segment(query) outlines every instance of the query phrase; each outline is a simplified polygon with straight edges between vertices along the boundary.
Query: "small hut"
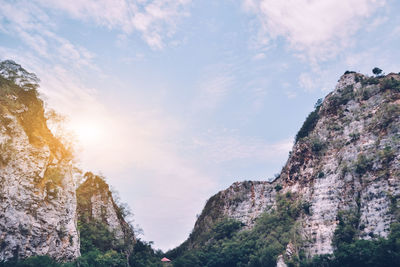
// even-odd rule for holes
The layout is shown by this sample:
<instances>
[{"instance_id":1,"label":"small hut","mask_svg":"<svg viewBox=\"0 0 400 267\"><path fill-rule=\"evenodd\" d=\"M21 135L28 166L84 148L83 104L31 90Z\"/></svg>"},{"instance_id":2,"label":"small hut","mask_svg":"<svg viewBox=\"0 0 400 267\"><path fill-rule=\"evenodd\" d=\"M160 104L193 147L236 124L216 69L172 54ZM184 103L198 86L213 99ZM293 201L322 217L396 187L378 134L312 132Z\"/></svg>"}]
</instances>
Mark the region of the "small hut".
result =
<instances>
[{"instance_id":1,"label":"small hut","mask_svg":"<svg viewBox=\"0 0 400 267\"><path fill-rule=\"evenodd\" d=\"M163 266L172 266L170 264L171 262L172 261L165 257L161 259L161 261L163 264Z\"/></svg>"}]
</instances>

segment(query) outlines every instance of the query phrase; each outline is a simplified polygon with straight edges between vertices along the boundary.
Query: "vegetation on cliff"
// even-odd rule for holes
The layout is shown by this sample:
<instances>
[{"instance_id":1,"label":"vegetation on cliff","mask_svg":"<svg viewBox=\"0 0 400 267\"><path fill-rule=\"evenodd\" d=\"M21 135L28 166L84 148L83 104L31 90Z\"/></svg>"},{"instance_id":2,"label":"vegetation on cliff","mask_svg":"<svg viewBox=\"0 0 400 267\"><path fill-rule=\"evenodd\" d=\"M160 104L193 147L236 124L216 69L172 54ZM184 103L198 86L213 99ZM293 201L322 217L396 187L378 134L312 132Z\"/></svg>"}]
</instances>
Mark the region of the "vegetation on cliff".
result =
<instances>
[{"instance_id":1,"label":"vegetation on cliff","mask_svg":"<svg viewBox=\"0 0 400 267\"><path fill-rule=\"evenodd\" d=\"M232 219L226 218L215 225L210 232L206 234L209 240L205 245L198 249L189 250L180 255L175 255L174 266L179 267L189 266L214 267L254 266L254 267L271 266L275 266L278 255L283 254L289 241L294 248L298 248L301 242L298 230L298 226L295 222L298 217L304 214L303 206L296 195L289 193L278 194L277 198L276 207L272 207L258 218L255 226L250 230L243 230L241 223ZM166 255L174 256L172 251Z\"/></svg>"}]
</instances>

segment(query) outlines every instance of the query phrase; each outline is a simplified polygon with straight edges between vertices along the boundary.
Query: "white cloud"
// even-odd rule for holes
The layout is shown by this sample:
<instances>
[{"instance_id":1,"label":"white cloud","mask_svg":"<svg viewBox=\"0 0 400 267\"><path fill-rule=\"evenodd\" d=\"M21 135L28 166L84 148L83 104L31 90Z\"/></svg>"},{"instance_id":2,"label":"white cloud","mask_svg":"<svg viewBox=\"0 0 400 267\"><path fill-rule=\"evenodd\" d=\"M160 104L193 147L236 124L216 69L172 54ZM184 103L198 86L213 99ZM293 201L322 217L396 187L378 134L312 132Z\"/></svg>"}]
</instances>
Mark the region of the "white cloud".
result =
<instances>
[{"instance_id":1,"label":"white cloud","mask_svg":"<svg viewBox=\"0 0 400 267\"><path fill-rule=\"evenodd\" d=\"M42 7L60 10L65 12L78 19L95 22L96 24L121 31L125 34L130 34L135 31L141 32L143 38L152 48L161 49L164 45L164 39L170 37L175 33L177 25L181 19L189 15L188 8L191 0L155 0L151 1L131 0L84 0L64 1L38 0Z\"/></svg>"},{"instance_id":2,"label":"white cloud","mask_svg":"<svg viewBox=\"0 0 400 267\"><path fill-rule=\"evenodd\" d=\"M368 0L353 0L345 1L327 0L323 1L315 0L290 0L286 1L276 0L243 0L243 5L246 10L256 14L261 25L259 42L264 45L279 37L285 37L289 43L290 47L299 52L306 53L311 60L323 60L334 56L344 48L352 44L352 37L356 31L362 27L364 20L373 14L376 9L384 5L386 1Z\"/></svg>"},{"instance_id":3,"label":"white cloud","mask_svg":"<svg viewBox=\"0 0 400 267\"><path fill-rule=\"evenodd\" d=\"M53 31L55 27L48 16L42 9L32 2L22 1L18 1L11 3L0 0L0 24L4 26L0 30L9 35L18 37L24 43L34 52L40 57L44 59L49 63L53 63L61 61L68 64L72 67L80 68L85 67L95 68L91 61L94 55L82 47L74 45L66 39L59 36Z\"/></svg>"}]
</instances>

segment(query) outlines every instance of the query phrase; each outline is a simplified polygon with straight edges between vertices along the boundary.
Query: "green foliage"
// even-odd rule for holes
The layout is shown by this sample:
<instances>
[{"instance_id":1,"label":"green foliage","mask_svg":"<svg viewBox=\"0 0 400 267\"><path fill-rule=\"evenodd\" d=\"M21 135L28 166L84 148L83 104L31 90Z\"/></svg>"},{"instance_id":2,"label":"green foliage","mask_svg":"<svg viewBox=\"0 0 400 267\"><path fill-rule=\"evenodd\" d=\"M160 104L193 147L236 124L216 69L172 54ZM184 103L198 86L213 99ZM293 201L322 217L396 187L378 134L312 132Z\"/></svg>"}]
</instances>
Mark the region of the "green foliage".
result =
<instances>
[{"instance_id":1,"label":"green foliage","mask_svg":"<svg viewBox=\"0 0 400 267\"><path fill-rule=\"evenodd\" d=\"M370 240L365 240L353 239L349 242L339 243L334 252L333 255L323 255L317 256L310 260L303 260L300 265L303 267L318 267L322 266L331 267L352 267L356 266L371 267L387 267L398 266L400 259L400 223L395 223L391 225L390 233L387 239L381 238Z\"/></svg>"},{"instance_id":2,"label":"green foliage","mask_svg":"<svg viewBox=\"0 0 400 267\"><path fill-rule=\"evenodd\" d=\"M333 246L337 248L338 247L344 243L350 243L354 241L357 236L356 235L358 231L358 228L360 219L359 212L354 210L349 210L347 211L339 211L337 215L337 218L339 222L337 228L334 233L333 242Z\"/></svg>"},{"instance_id":3,"label":"green foliage","mask_svg":"<svg viewBox=\"0 0 400 267\"><path fill-rule=\"evenodd\" d=\"M228 218L227 218L222 221L216 224L213 229L213 238L217 240L227 238L232 238L233 234L239 230L240 230L243 225L242 223L236 220Z\"/></svg>"},{"instance_id":4,"label":"green foliage","mask_svg":"<svg viewBox=\"0 0 400 267\"><path fill-rule=\"evenodd\" d=\"M350 142L354 142L358 140L360 137L360 133L356 132L355 133L351 133L349 134L350 140Z\"/></svg>"},{"instance_id":5,"label":"green foliage","mask_svg":"<svg viewBox=\"0 0 400 267\"><path fill-rule=\"evenodd\" d=\"M378 76L379 75L382 73L382 69L381 69L377 67L376 67L372 69L372 72L373 74Z\"/></svg>"},{"instance_id":6,"label":"green foliage","mask_svg":"<svg viewBox=\"0 0 400 267\"><path fill-rule=\"evenodd\" d=\"M359 154L355 163L355 172L360 175L362 175L371 170L372 168L372 159L368 158L364 155L363 154Z\"/></svg>"},{"instance_id":7,"label":"green foliage","mask_svg":"<svg viewBox=\"0 0 400 267\"><path fill-rule=\"evenodd\" d=\"M315 138L313 138L309 141L311 141L311 148L314 153L318 153L322 151L325 147L325 143L320 140L321 139Z\"/></svg>"},{"instance_id":8,"label":"green foliage","mask_svg":"<svg viewBox=\"0 0 400 267\"><path fill-rule=\"evenodd\" d=\"M397 80L392 77L389 79L384 79L381 84L381 90L392 90L398 92L400 92L400 81Z\"/></svg>"},{"instance_id":9,"label":"green foliage","mask_svg":"<svg viewBox=\"0 0 400 267\"><path fill-rule=\"evenodd\" d=\"M274 187L277 192L280 192L278 191L282 190L282 188L283 188L281 184L278 184Z\"/></svg>"},{"instance_id":10,"label":"green foliage","mask_svg":"<svg viewBox=\"0 0 400 267\"><path fill-rule=\"evenodd\" d=\"M354 90L353 85L350 85L346 87L341 91L339 93L341 94L333 96L330 99L330 104L329 109L332 110L336 110L342 105L346 105L350 100L354 99Z\"/></svg>"},{"instance_id":11,"label":"green foliage","mask_svg":"<svg viewBox=\"0 0 400 267\"><path fill-rule=\"evenodd\" d=\"M39 81L35 74L28 72L19 65L12 61L8 60L0 62L0 103L2 107L0 114L11 114L17 117L18 121L22 126L32 145L39 146L48 145L52 153L59 159L72 158L72 152L66 149L62 144L59 139L55 138L47 126L46 119L44 115L44 108L43 101L39 98L39 94L37 90Z\"/></svg>"},{"instance_id":12,"label":"green foliage","mask_svg":"<svg viewBox=\"0 0 400 267\"><path fill-rule=\"evenodd\" d=\"M392 123L400 117L400 105L396 104L386 104L381 107L377 113L373 122L371 125L373 131L374 130L387 131L390 127Z\"/></svg>"},{"instance_id":13,"label":"green foliage","mask_svg":"<svg viewBox=\"0 0 400 267\"><path fill-rule=\"evenodd\" d=\"M374 77L369 77L368 79L364 80L363 79L362 85L375 85L379 84L379 79Z\"/></svg>"},{"instance_id":14,"label":"green foliage","mask_svg":"<svg viewBox=\"0 0 400 267\"><path fill-rule=\"evenodd\" d=\"M0 267L65 267L74 266L74 265L66 263L66 264L61 263L57 263L56 261L52 259L48 256L34 256L23 260L13 260L4 262L0 262Z\"/></svg>"},{"instance_id":15,"label":"green foliage","mask_svg":"<svg viewBox=\"0 0 400 267\"><path fill-rule=\"evenodd\" d=\"M318 106L317 104L320 102L317 102L316 106L315 105L315 110L310 113L307 117L305 121L297 134L296 133L295 142L296 142L305 137L314 129L319 119L319 115L318 113L321 106L320 103Z\"/></svg>"},{"instance_id":16,"label":"green foliage","mask_svg":"<svg viewBox=\"0 0 400 267\"><path fill-rule=\"evenodd\" d=\"M344 74L347 75L348 74L352 74L357 72L353 71L346 70Z\"/></svg>"},{"instance_id":17,"label":"green foliage","mask_svg":"<svg viewBox=\"0 0 400 267\"><path fill-rule=\"evenodd\" d=\"M312 205L310 202L305 202L302 204L302 208L304 212L306 215L310 215L311 214L311 210L310 209Z\"/></svg>"},{"instance_id":18,"label":"green foliage","mask_svg":"<svg viewBox=\"0 0 400 267\"><path fill-rule=\"evenodd\" d=\"M155 267L162 266L160 260L163 256L161 251L154 251L154 250L151 246L151 242L147 243L138 239L135 245L134 250L130 257L129 258L129 263L131 266L138 267Z\"/></svg>"},{"instance_id":19,"label":"green foliage","mask_svg":"<svg viewBox=\"0 0 400 267\"><path fill-rule=\"evenodd\" d=\"M125 255L121 253L119 253L113 250L109 250L105 252L102 252L96 249L94 249L84 254L79 258L77 259L76 264L77 266L82 267L123 267L127 266L127 260Z\"/></svg>"},{"instance_id":20,"label":"green foliage","mask_svg":"<svg viewBox=\"0 0 400 267\"><path fill-rule=\"evenodd\" d=\"M301 214L302 206L293 194L277 194L276 208L270 211L265 213L258 218L253 229L238 231L242 224L231 219L224 220L214 226L209 234L210 239L205 245L200 248L187 251L172 261L175 267L230 267L249 266L254 267L275 266L277 257L284 252L290 240L297 248L301 242L295 222L297 217Z\"/></svg>"},{"instance_id":21,"label":"green foliage","mask_svg":"<svg viewBox=\"0 0 400 267\"><path fill-rule=\"evenodd\" d=\"M78 228L80 233L81 247L81 253L84 254L96 249L101 252L105 252L109 250L112 250L119 247L119 250L122 250L121 243L117 240L112 232L110 232L107 225L101 221L92 219L90 222L78 221Z\"/></svg>"}]
</instances>

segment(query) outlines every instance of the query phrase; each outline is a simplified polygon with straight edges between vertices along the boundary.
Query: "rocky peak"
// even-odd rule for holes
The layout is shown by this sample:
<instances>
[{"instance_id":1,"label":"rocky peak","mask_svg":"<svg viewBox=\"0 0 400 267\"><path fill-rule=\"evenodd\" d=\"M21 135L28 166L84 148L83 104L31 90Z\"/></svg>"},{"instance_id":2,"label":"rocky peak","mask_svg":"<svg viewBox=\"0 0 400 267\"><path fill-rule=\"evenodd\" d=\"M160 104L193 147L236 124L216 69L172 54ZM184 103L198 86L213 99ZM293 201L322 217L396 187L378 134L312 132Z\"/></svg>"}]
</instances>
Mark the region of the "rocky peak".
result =
<instances>
[{"instance_id":1,"label":"rocky peak","mask_svg":"<svg viewBox=\"0 0 400 267\"><path fill-rule=\"evenodd\" d=\"M287 161L278 178L271 182L245 182L235 183L227 189L218 193L208 200L194 227L193 232L182 248L190 249L197 246L201 240L201 233L207 231L214 225L225 217L233 218L239 220L250 228L261 213L266 212L275 206L277 193L293 192L304 204L306 210L297 220L303 241L302 249L310 256L333 252L332 240L339 221L338 216L343 212L349 212L358 217L357 236L363 239L388 236L390 224L398 219L393 211L393 199L398 200L400 195L400 75L392 73L386 76L370 77L354 72L346 72L339 80L335 90L327 95L324 100L316 105L315 109L307 118L296 137L296 141Z\"/></svg>"},{"instance_id":2,"label":"rocky peak","mask_svg":"<svg viewBox=\"0 0 400 267\"><path fill-rule=\"evenodd\" d=\"M75 184L72 174L72 167L69 153L63 146L60 141L53 136L47 126L44 114L43 103L38 96L35 83L37 77L27 72L17 64L11 61L0 62L0 209L0 260L5 260L13 258L23 258L35 255L47 255L60 260L72 260L79 256L79 239L77 227Z\"/></svg>"},{"instance_id":3,"label":"rocky peak","mask_svg":"<svg viewBox=\"0 0 400 267\"><path fill-rule=\"evenodd\" d=\"M95 221L99 221L107 225L110 231L114 233L115 238L124 242L128 253L132 252L136 239L133 230L129 223L125 221L123 207L119 207L115 202L111 191L107 183L100 177L89 172L85 174L85 181L77 188L78 210L79 220L88 222Z\"/></svg>"}]
</instances>

